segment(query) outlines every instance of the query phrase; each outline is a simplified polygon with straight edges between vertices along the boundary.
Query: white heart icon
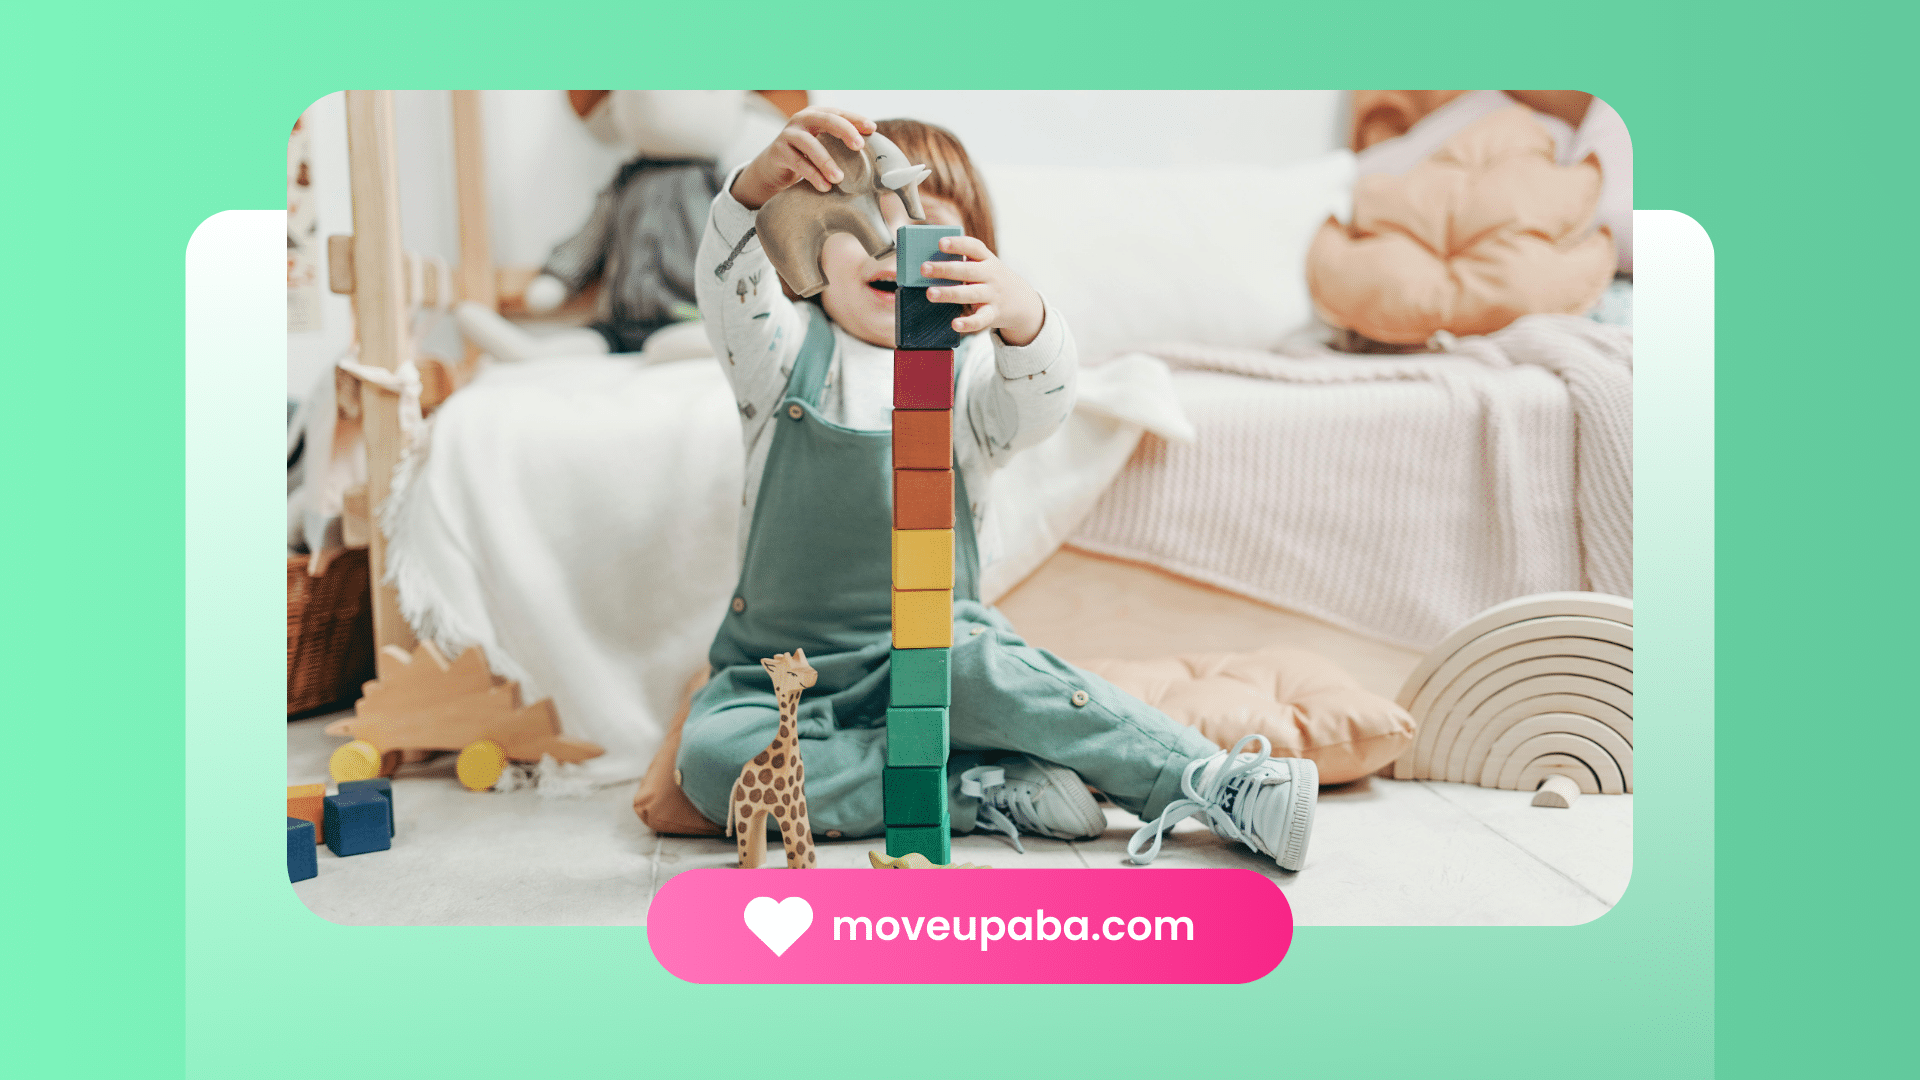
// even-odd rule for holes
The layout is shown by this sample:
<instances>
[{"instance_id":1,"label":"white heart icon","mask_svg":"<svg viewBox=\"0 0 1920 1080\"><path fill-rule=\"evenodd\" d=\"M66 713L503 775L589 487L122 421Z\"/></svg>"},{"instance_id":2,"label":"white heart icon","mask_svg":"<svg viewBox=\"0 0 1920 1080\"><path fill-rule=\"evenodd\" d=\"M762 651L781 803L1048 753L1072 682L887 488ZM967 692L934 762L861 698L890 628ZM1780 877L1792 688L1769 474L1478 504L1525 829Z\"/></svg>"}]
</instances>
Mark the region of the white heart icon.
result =
<instances>
[{"instance_id":1,"label":"white heart icon","mask_svg":"<svg viewBox=\"0 0 1920 1080\"><path fill-rule=\"evenodd\" d=\"M792 897L777 902L770 897L760 896L753 899L746 905L743 915L747 927L777 956L782 955L811 925L814 915L810 905L804 898Z\"/></svg>"}]
</instances>

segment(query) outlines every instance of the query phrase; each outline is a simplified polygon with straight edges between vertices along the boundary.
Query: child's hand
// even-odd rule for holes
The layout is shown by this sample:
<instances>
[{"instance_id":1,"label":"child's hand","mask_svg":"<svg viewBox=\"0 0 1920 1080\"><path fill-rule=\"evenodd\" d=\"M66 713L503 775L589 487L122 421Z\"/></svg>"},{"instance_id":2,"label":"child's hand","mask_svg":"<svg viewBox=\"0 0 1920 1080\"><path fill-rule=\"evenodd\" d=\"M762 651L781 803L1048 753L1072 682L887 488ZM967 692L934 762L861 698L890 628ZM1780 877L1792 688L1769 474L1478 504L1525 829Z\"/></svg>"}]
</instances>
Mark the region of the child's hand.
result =
<instances>
[{"instance_id":1,"label":"child's hand","mask_svg":"<svg viewBox=\"0 0 1920 1080\"><path fill-rule=\"evenodd\" d=\"M851 150L864 147L864 135L873 133L877 126L864 116L842 109L811 106L793 115L778 136L738 174L730 193L746 208L756 210L775 194L793 184L804 180L823 193L845 177L819 139L823 136L840 138Z\"/></svg>"},{"instance_id":2,"label":"child's hand","mask_svg":"<svg viewBox=\"0 0 1920 1080\"><path fill-rule=\"evenodd\" d=\"M926 298L932 302L970 305L970 313L952 321L953 330L964 334L999 328L1001 341L1014 347L1031 344L1042 328L1045 312L1040 295L987 249L983 242L970 236L950 236L939 239L941 252L963 256L967 262L941 261L924 263L920 269L923 276L960 281L966 284L930 287Z\"/></svg>"}]
</instances>

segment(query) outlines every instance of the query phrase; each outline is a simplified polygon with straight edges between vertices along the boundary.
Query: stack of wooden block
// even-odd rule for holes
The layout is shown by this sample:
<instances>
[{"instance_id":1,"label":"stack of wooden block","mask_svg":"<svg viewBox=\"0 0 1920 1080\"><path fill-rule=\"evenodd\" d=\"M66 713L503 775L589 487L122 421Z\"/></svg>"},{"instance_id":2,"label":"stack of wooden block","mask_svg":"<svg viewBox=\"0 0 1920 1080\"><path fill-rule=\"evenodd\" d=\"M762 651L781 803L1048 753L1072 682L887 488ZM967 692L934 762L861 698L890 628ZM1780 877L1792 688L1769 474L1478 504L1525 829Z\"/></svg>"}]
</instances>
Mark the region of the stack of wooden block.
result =
<instances>
[{"instance_id":1,"label":"stack of wooden block","mask_svg":"<svg viewBox=\"0 0 1920 1080\"><path fill-rule=\"evenodd\" d=\"M916 852L939 864L950 862L947 774L955 507L952 441L955 348L961 338L950 325L963 309L957 305L929 303L927 288L956 283L920 274L922 263L958 259L938 251L938 238L962 233L950 226L907 225L896 233L896 348L894 353L892 576L892 645L884 797L888 855L897 857Z\"/></svg>"}]
</instances>

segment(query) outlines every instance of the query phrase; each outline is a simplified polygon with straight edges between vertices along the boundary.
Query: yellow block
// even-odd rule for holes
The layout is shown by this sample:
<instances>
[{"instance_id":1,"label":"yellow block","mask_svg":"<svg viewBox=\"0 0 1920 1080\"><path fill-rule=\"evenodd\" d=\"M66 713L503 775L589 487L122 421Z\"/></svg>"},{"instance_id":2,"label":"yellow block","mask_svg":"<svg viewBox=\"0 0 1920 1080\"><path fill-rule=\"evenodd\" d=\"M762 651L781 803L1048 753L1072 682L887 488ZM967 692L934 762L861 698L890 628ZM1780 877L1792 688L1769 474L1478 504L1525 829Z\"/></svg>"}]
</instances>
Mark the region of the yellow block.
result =
<instances>
[{"instance_id":1,"label":"yellow block","mask_svg":"<svg viewBox=\"0 0 1920 1080\"><path fill-rule=\"evenodd\" d=\"M946 648L951 646L952 608L952 589L906 591L894 590L892 594L892 629L893 647L904 649L929 648Z\"/></svg>"},{"instance_id":2,"label":"yellow block","mask_svg":"<svg viewBox=\"0 0 1920 1080\"><path fill-rule=\"evenodd\" d=\"M892 582L894 588L905 590L951 589L953 584L953 531L949 529L934 530L893 530L892 535Z\"/></svg>"}]
</instances>

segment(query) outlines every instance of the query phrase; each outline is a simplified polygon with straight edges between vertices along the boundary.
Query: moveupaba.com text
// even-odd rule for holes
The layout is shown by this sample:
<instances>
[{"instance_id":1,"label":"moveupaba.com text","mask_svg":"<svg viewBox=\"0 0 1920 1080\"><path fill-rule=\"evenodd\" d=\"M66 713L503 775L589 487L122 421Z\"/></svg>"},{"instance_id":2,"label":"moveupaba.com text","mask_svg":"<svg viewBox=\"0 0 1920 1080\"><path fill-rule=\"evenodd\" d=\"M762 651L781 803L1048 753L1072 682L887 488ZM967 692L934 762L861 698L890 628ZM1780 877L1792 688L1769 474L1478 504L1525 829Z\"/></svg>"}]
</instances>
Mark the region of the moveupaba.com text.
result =
<instances>
[{"instance_id":1,"label":"moveupaba.com text","mask_svg":"<svg viewBox=\"0 0 1920 1080\"><path fill-rule=\"evenodd\" d=\"M1050 916L1038 908L1033 915L1001 916L833 916L833 941L919 941L977 943L980 951L987 951L992 943L1003 941L1194 941L1195 921L1188 916Z\"/></svg>"}]
</instances>

